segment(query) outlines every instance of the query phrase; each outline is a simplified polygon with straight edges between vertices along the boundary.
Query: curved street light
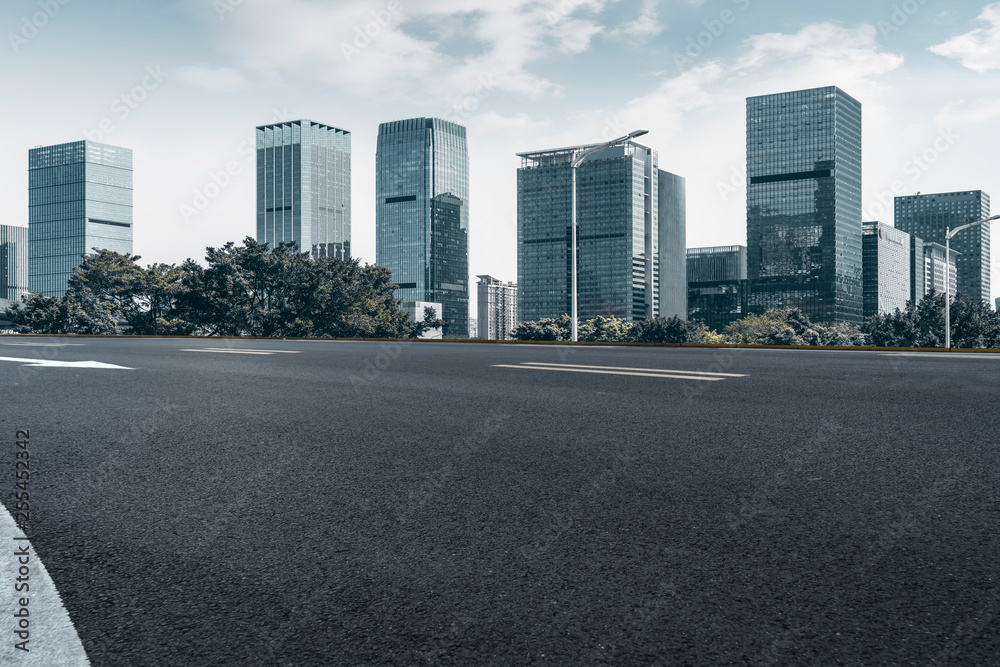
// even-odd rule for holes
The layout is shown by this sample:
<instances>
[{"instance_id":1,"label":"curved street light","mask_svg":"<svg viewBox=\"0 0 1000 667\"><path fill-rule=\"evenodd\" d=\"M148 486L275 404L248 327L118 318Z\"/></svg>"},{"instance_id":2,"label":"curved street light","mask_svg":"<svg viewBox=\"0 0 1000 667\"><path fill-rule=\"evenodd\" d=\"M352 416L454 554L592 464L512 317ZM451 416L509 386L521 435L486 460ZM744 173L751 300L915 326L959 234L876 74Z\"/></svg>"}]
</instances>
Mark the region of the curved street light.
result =
<instances>
[{"instance_id":1,"label":"curved street light","mask_svg":"<svg viewBox=\"0 0 1000 667\"><path fill-rule=\"evenodd\" d=\"M572 342L578 342L578 299L577 274L577 169L588 156L601 150L623 144L637 137L647 134L648 130L639 129L633 131L626 135L580 152L574 149L571 164L571 181L572 185L571 206L571 242L572 248L571 297L571 318L572 322L571 335Z\"/></svg>"},{"instance_id":2,"label":"curved street light","mask_svg":"<svg viewBox=\"0 0 1000 667\"><path fill-rule=\"evenodd\" d=\"M945 279L945 349L951 349L950 318L950 240L958 233L966 229L986 223L995 220L1000 219L1000 215L995 215L985 219L959 226L952 230L950 227L946 227L946 232L945 236L946 244L946 253L944 269Z\"/></svg>"}]
</instances>

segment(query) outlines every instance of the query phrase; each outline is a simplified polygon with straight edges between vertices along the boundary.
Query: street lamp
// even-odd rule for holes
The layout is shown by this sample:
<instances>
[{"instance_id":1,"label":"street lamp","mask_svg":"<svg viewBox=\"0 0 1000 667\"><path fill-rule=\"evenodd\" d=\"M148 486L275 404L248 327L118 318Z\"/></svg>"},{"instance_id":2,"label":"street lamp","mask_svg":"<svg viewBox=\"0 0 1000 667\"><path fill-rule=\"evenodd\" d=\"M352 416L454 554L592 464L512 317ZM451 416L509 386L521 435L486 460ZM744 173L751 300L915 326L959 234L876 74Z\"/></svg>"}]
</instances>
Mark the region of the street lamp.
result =
<instances>
[{"instance_id":1,"label":"street lamp","mask_svg":"<svg viewBox=\"0 0 1000 667\"><path fill-rule=\"evenodd\" d=\"M626 135L580 152L574 149L571 164L571 181L572 185L571 204L571 235L572 255L571 318L572 322L571 339L574 343L578 341L578 303L577 270L577 169L587 157L598 151L625 143L637 137L647 134L648 130L634 130Z\"/></svg>"},{"instance_id":2,"label":"street lamp","mask_svg":"<svg viewBox=\"0 0 1000 667\"><path fill-rule=\"evenodd\" d=\"M945 349L951 349L950 321L950 273L949 269L950 261L950 240L959 232L971 227L976 226L995 220L1000 219L1000 215L995 215L988 218L956 227L953 231L950 227L946 227L945 241L946 239L946 253L944 269L945 279Z\"/></svg>"}]
</instances>

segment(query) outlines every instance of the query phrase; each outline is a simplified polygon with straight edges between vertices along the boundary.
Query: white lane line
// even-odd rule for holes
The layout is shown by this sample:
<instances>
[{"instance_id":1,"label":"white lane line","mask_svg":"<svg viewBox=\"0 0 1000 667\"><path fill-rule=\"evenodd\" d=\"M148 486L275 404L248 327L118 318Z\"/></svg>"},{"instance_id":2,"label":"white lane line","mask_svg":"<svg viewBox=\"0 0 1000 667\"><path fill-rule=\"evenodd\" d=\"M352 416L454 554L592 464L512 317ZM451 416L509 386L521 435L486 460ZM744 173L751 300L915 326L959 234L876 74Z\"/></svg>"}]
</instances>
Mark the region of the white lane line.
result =
<instances>
[{"instance_id":1,"label":"white lane line","mask_svg":"<svg viewBox=\"0 0 1000 667\"><path fill-rule=\"evenodd\" d=\"M23 665L33 667L89 667L90 663L71 619L48 572L32 547L27 547L28 557L15 554L30 542L16 539L24 536L5 507L0 509L0 598L5 619L0 644L0 665ZM27 599L28 621L28 652L17 649L15 645L23 640L11 630L18 631L18 620L12 615L22 608L20 602L22 598ZM15 591L18 577L28 577L28 590ZM22 567L28 567L28 575L22 574ZM27 558L28 564L19 562Z\"/></svg>"},{"instance_id":2,"label":"white lane line","mask_svg":"<svg viewBox=\"0 0 1000 667\"><path fill-rule=\"evenodd\" d=\"M83 346L86 344L58 343L46 343L24 342L19 342L15 343L2 343L3 345L18 346L30 346L53 347L76 346Z\"/></svg>"},{"instance_id":3,"label":"white lane line","mask_svg":"<svg viewBox=\"0 0 1000 667\"><path fill-rule=\"evenodd\" d=\"M220 354L272 354L269 352L259 352L255 350L220 350L198 349L193 349L191 350L181 350L181 352L217 352Z\"/></svg>"},{"instance_id":4,"label":"white lane line","mask_svg":"<svg viewBox=\"0 0 1000 667\"><path fill-rule=\"evenodd\" d=\"M563 364L540 362L523 362L524 365L539 366L553 366L558 367L581 368L612 370L639 371L646 371L660 373L676 373L688 375L700 375L716 377L748 377L744 374L734 374L710 372L703 372L669 369L652 369L628 367L611 367L587 365Z\"/></svg>"},{"instance_id":5,"label":"white lane line","mask_svg":"<svg viewBox=\"0 0 1000 667\"><path fill-rule=\"evenodd\" d=\"M990 353L933 353L911 352L890 352L888 353L880 353L884 356L930 357L955 359L956 358L996 359L1000 359L1000 354Z\"/></svg>"},{"instance_id":6,"label":"white lane line","mask_svg":"<svg viewBox=\"0 0 1000 667\"><path fill-rule=\"evenodd\" d=\"M135 370L133 368L125 367L94 361L81 361L75 362L22 358L0 357L0 361L22 362L25 366L44 367L87 368Z\"/></svg>"},{"instance_id":7,"label":"white lane line","mask_svg":"<svg viewBox=\"0 0 1000 667\"><path fill-rule=\"evenodd\" d=\"M649 377L671 379L681 379L705 381L720 381L725 378L720 377L711 377L662 373L636 372L628 372L613 370L600 370L585 368L577 368L553 366L502 365L493 365L493 367L502 368L509 368L529 370L539 370L616 375Z\"/></svg>"}]
</instances>

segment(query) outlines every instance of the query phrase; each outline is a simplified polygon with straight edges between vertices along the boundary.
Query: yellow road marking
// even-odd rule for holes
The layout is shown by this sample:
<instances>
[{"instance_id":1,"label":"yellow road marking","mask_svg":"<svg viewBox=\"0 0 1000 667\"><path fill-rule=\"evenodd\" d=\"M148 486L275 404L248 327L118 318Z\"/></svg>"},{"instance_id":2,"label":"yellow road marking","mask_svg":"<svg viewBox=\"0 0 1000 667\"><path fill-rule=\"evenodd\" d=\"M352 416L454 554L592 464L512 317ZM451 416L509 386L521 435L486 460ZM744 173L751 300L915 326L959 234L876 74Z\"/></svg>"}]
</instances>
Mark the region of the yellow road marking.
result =
<instances>
[{"instance_id":1,"label":"yellow road marking","mask_svg":"<svg viewBox=\"0 0 1000 667\"><path fill-rule=\"evenodd\" d=\"M689 375L682 375L666 373L634 372L627 372L615 370L600 370L587 368L533 365L535 366L523 365L493 365L493 367L522 369L533 370L542 370L615 375L637 376L673 379L682 379L706 381L720 381L725 378L720 377L712 377Z\"/></svg>"},{"instance_id":2,"label":"yellow road marking","mask_svg":"<svg viewBox=\"0 0 1000 667\"><path fill-rule=\"evenodd\" d=\"M708 372L702 372L682 370L666 369L651 369L627 367L611 367L584 365L564 364L560 364L540 362L524 362L524 365L537 366L550 366L559 367L599 369L608 370L641 371L646 371L658 373L676 373L688 375L700 375L718 377L748 377L744 374L735 374Z\"/></svg>"}]
</instances>

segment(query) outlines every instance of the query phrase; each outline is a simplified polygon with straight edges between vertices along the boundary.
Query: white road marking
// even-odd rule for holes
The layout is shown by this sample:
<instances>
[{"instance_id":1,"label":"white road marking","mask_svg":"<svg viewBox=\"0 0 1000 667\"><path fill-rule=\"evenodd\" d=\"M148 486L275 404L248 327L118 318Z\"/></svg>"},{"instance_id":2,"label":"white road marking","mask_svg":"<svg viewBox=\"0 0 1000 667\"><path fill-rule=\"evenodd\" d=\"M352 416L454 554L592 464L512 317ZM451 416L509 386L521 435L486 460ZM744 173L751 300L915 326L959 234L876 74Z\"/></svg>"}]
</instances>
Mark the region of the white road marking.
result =
<instances>
[{"instance_id":1,"label":"white road marking","mask_svg":"<svg viewBox=\"0 0 1000 667\"><path fill-rule=\"evenodd\" d=\"M212 352L238 354L248 354L267 355L280 353L293 354L298 354L302 352L298 351L268 350L234 349L220 348L200 348L196 349L183 349L179 351L194 352Z\"/></svg>"},{"instance_id":2,"label":"white road marking","mask_svg":"<svg viewBox=\"0 0 1000 667\"><path fill-rule=\"evenodd\" d=\"M58 343L47 343L25 342L21 342L17 343L2 343L3 345L20 346L30 346L53 347L76 346L83 346L86 344Z\"/></svg>"},{"instance_id":3,"label":"white road marking","mask_svg":"<svg viewBox=\"0 0 1000 667\"><path fill-rule=\"evenodd\" d=\"M995 359L1000 359L1000 354L992 353L936 353L914 352L890 352L888 353L880 353L884 356L898 356L921 357L931 357L955 359L956 358L973 358L982 359L986 358Z\"/></svg>"},{"instance_id":4,"label":"white road marking","mask_svg":"<svg viewBox=\"0 0 1000 667\"><path fill-rule=\"evenodd\" d=\"M504 368L510 368L532 370L539 370L616 375L649 377L671 379L681 379L705 381L720 381L726 379L722 377L712 377L674 374L674 372L628 372L617 370L600 370L587 368L567 367L558 366L554 365L550 366L508 365L493 365L493 367Z\"/></svg>"},{"instance_id":5,"label":"white road marking","mask_svg":"<svg viewBox=\"0 0 1000 667\"><path fill-rule=\"evenodd\" d=\"M48 572L32 547L28 547L29 590L19 592L15 590L16 579L20 576L21 556L15 556L15 551L30 542L14 539L24 536L7 510L0 508L0 580L0 598L5 619L0 647L0 665L23 665L33 667L89 667L90 663L71 619ZM13 614L21 608L19 602L22 597L28 599L29 640L27 653L14 647L21 639L12 632L15 621Z\"/></svg>"},{"instance_id":6,"label":"white road marking","mask_svg":"<svg viewBox=\"0 0 1000 667\"><path fill-rule=\"evenodd\" d=\"M27 366L44 367L90 368L107 369L115 369L134 370L134 368L125 367L94 361L83 361L75 362L22 358L0 357L0 361L20 362Z\"/></svg>"},{"instance_id":7,"label":"white road marking","mask_svg":"<svg viewBox=\"0 0 1000 667\"><path fill-rule=\"evenodd\" d=\"M565 364L561 364L541 362L523 362L524 365L539 366L551 366L575 368L582 368L612 370L639 371L646 371L658 373L675 373L689 375L700 375L718 377L747 377L747 375L710 372L687 371L687 370L650 369L629 367L610 367L587 365Z\"/></svg>"}]
</instances>

